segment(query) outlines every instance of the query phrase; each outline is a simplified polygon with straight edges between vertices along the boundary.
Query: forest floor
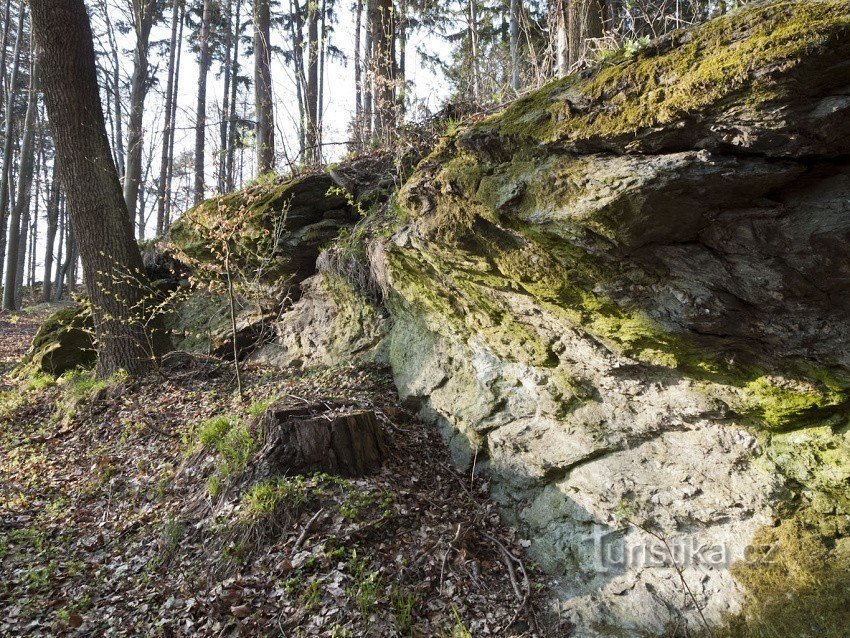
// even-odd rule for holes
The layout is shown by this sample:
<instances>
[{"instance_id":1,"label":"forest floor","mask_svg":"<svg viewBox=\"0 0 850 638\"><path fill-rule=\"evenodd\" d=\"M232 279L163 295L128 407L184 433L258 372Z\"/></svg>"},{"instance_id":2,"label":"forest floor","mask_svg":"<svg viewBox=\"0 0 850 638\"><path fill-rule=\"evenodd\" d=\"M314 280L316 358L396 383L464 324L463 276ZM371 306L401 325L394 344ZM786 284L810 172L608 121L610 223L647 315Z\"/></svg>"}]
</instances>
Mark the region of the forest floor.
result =
<instances>
[{"instance_id":1,"label":"forest floor","mask_svg":"<svg viewBox=\"0 0 850 638\"><path fill-rule=\"evenodd\" d=\"M342 366L305 375L258 368L245 370L245 400L235 395L233 364L193 357L149 379L96 381L87 373L68 373L57 381L44 377L15 380L8 374L49 310L44 308L0 320L0 636L448 636L537 636L570 634L547 610L545 580L523 554L523 540L499 521L484 477L460 473L452 466L440 436L401 406L386 369ZM339 401L374 411L391 443L381 471L366 478L344 479L323 474L283 477L261 483L239 483L259 446L261 416L270 404L311 404Z\"/></svg>"}]
</instances>

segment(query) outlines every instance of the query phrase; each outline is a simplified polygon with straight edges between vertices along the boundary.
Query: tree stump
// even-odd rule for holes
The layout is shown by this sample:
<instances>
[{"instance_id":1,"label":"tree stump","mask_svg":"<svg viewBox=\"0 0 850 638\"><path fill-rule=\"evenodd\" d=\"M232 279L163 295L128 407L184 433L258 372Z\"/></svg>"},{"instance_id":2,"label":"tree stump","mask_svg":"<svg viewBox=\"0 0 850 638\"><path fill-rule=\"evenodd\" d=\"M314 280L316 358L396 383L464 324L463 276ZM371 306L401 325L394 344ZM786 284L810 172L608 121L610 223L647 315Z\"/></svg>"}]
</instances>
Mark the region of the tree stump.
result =
<instances>
[{"instance_id":1,"label":"tree stump","mask_svg":"<svg viewBox=\"0 0 850 638\"><path fill-rule=\"evenodd\" d=\"M302 474L321 472L347 477L356 477L371 474L379 469L387 453L385 438L373 410L354 410L340 414L335 412L323 415L324 407L308 406L301 408L286 408L273 406L262 416L263 447L259 455L261 473L267 476Z\"/></svg>"}]
</instances>

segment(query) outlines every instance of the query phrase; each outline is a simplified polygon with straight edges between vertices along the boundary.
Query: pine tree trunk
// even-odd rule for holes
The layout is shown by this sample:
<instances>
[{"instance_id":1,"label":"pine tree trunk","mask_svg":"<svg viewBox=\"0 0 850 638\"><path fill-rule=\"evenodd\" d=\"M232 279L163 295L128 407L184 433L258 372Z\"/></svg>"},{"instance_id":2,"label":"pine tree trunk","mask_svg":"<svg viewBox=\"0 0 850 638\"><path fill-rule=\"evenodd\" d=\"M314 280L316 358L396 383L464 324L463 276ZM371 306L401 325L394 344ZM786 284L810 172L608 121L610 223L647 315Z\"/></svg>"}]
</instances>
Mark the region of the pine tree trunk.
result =
<instances>
[{"instance_id":1,"label":"pine tree trunk","mask_svg":"<svg viewBox=\"0 0 850 638\"><path fill-rule=\"evenodd\" d=\"M363 0L356 0L355 18L354 55L355 95L355 117L352 136L355 150L362 150L363 146L363 136L362 132L363 122L363 98L362 75L361 42Z\"/></svg>"},{"instance_id":2,"label":"pine tree trunk","mask_svg":"<svg viewBox=\"0 0 850 638\"><path fill-rule=\"evenodd\" d=\"M514 91L518 92L520 88L520 70L519 59L518 36L519 8L519 0L510 0L510 24L509 31L512 80L511 84Z\"/></svg>"},{"instance_id":3,"label":"pine tree trunk","mask_svg":"<svg viewBox=\"0 0 850 638\"><path fill-rule=\"evenodd\" d=\"M375 76L374 88L375 134L383 142L387 142L394 131L395 123L394 72L395 67L394 40L395 29L394 22L393 4L392 0L374 0L374 11L372 17L372 34Z\"/></svg>"},{"instance_id":4,"label":"pine tree trunk","mask_svg":"<svg viewBox=\"0 0 850 638\"><path fill-rule=\"evenodd\" d=\"M293 63L295 68L296 82L296 91L299 108L300 123L299 136L299 155L302 159L306 159L307 153L307 112L308 108L306 102L307 83L304 59L303 30L304 23L302 11L298 0L290 0L290 9L292 18L290 22L293 46Z\"/></svg>"},{"instance_id":5,"label":"pine tree trunk","mask_svg":"<svg viewBox=\"0 0 850 638\"><path fill-rule=\"evenodd\" d=\"M234 29L233 5L228 1L227 6L225 22L226 31L224 40L225 48L225 54L222 63L222 68L224 76L224 84L219 126L219 137L220 149L218 154L217 179L217 190L221 193L226 192L226 162L229 128L229 113L230 87L232 79L232 70L231 57L233 53Z\"/></svg>"},{"instance_id":6,"label":"pine tree trunk","mask_svg":"<svg viewBox=\"0 0 850 638\"><path fill-rule=\"evenodd\" d=\"M113 66L112 81L112 90L114 111L115 133L113 139L114 155L117 159L117 168L119 179L124 180L126 161L123 139L123 118L121 102L120 72L119 53L110 16L110 8L105 0L102 3L102 10L107 29L107 33L110 45Z\"/></svg>"},{"instance_id":7,"label":"pine tree trunk","mask_svg":"<svg viewBox=\"0 0 850 638\"><path fill-rule=\"evenodd\" d=\"M180 70L182 54L183 34L185 23L185 16L186 10L182 0L180 0L181 7L180 22L177 44L177 51L174 76L174 85L173 98L171 104L170 127L168 150L168 169L166 183L166 207L164 212L163 227L163 232L169 228L172 204L171 199L173 183L174 161L175 131L179 90Z\"/></svg>"},{"instance_id":8,"label":"pine tree trunk","mask_svg":"<svg viewBox=\"0 0 850 638\"><path fill-rule=\"evenodd\" d=\"M26 232L29 221L29 202L31 193L34 167L34 145L37 115L37 101L39 86L39 63L33 60L30 70L30 84L24 128L24 136L21 148L16 202L9 221L5 277L2 304L3 310L18 310L18 282L23 280L23 254L26 248Z\"/></svg>"},{"instance_id":9,"label":"pine tree trunk","mask_svg":"<svg viewBox=\"0 0 850 638\"><path fill-rule=\"evenodd\" d=\"M199 45L199 73L196 118L195 165L194 196L194 203L198 205L205 197L205 143L207 78L210 65L210 46L209 48L212 0L204 0Z\"/></svg>"},{"instance_id":10,"label":"pine tree trunk","mask_svg":"<svg viewBox=\"0 0 850 638\"><path fill-rule=\"evenodd\" d=\"M150 315L144 304L149 288L107 138L97 81L95 55L91 27L83 0L30 0L33 30L40 49L45 98L62 182L68 199L69 212L84 267L85 280L92 305L99 354L98 373L102 377L123 369L133 375L151 370L154 359L168 349L168 340L160 317Z\"/></svg>"},{"instance_id":11,"label":"pine tree trunk","mask_svg":"<svg viewBox=\"0 0 850 638\"><path fill-rule=\"evenodd\" d=\"M164 233L166 204L170 194L167 189L170 141L173 134L172 109L172 102L175 97L174 85L175 81L175 70L178 24L180 13L180 0L173 0L172 7L172 18L169 55L167 84L164 109L165 113L165 122L161 150L161 160L157 194L157 205L156 236L160 236Z\"/></svg>"},{"instance_id":12,"label":"pine tree trunk","mask_svg":"<svg viewBox=\"0 0 850 638\"><path fill-rule=\"evenodd\" d=\"M318 40L318 25L319 13L316 0L308 0L307 7L307 34L308 56L306 98L306 140L307 162L314 165L318 160L318 71L319 67L318 60L319 45Z\"/></svg>"},{"instance_id":13,"label":"pine tree trunk","mask_svg":"<svg viewBox=\"0 0 850 638\"><path fill-rule=\"evenodd\" d=\"M144 107L148 86L148 59L150 34L155 20L159 12L158 0L132 0L134 28L136 36L136 44L134 52L134 68L131 80L130 111L128 126L127 161L124 183L124 196L131 221L135 217L142 173L143 133L143 123Z\"/></svg>"},{"instance_id":14,"label":"pine tree trunk","mask_svg":"<svg viewBox=\"0 0 850 638\"><path fill-rule=\"evenodd\" d=\"M582 61L586 60L590 52L588 40L601 38L603 34L603 10L600 0L573 0L568 4L567 21L568 53L568 68Z\"/></svg>"},{"instance_id":15,"label":"pine tree trunk","mask_svg":"<svg viewBox=\"0 0 850 638\"><path fill-rule=\"evenodd\" d=\"M57 265L53 288L53 300L57 302L61 301L62 295L62 277L63 255L63 249L67 244L67 213L64 196L60 195L59 224L58 232L59 240L56 261Z\"/></svg>"},{"instance_id":16,"label":"pine tree trunk","mask_svg":"<svg viewBox=\"0 0 850 638\"><path fill-rule=\"evenodd\" d=\"M241 30L241 12L242 0L237 0L236 9L235 34L233 48L230 93L228 120L229 119L226 160L226 173L225 190L231 193L235 188L234 161L237 129L236 104L238 95L239 59L239 49Z\"/></svg>"},{"instance_id":17,"label":"pine tree trunk","mask_svg":"<svg viewBox=\"0 0 850 638\"><path fill-rule=\"evenodd\" d=\"M323 121L324 99L325 69L327 47L326 46L327 31L326 20L327 9L326 4L326 0L322 0L321 4L319 38L319 58L318 87L316 120L317 142L317 163L323 164Z\"/></svg>"},{"instance_id":18,"label":"pine tree trunk","mask_svg":"<svg viewBox=\"0 0 850 638\"><path fill-rule=\"evenodd\" d=\"M25 12L23 2L20 2L15 48L9 85L7 93L6 119L4 137L2 174L0 178L0 282L3 277L5 259L7 248L7 238L8 218L13 162L14 100L19 72Z\"/></svg>"},{"instance_id":19,"label":"pine tree trunk","mask_svg":"<svg viewBox=\"0 0 850 638\"><path fill-rule=\"evenodd\" d=\"M10 30L11 14L11 0L6 0L4 13L3 26L2 43L0 43L0 52L2 52L2 64L0 64L0 89L3 93L3 98L0 102L0 114L5 114L5 107L7 98L6 87L8 59L7 55L8 39Z\"/></svg>"},{"instance_id":20,"label":"pine tree trunk","mask_svg":"<svg viewBox=\"0 0 850 638\"><path fill-rule=\"evenodd\" d=\"M372 139L374 131L373 125L374 117L374 77L375 73L373 56L374 48L372 29L376 0L366 0L366 22L364 54L364 70L365 74L363 104L363 121L362 125L364 146Z\"/></svg>"},{"instance_id":21,"label":"pine tree trunk","mask_svg":"<svg viewBox=\"0 0 850 638\"><path fill-rule=\"evenodd\" d=\"M270 17L269 0L254 0L254 47L255 69L254 75L256 124L256 177L272 170L275 164L274 119L270 68L271 60L270 33Z\"/></svg>"},{"instance_id":22,"label":"pine tree trunk","mask_svg":"<svg viewBox=\"0 0 850 638\"><path fill-rule=\"evenodd\" d=\"M47 206L47 224L45 242L44 265L44 272L41 298L41 302L50 302L52 293L52 282L54 255L53 250L57 231L59 212L60 188L58 177L58 162L54 161L49 193L49 200Z\"/></svg>"}]
</instances>

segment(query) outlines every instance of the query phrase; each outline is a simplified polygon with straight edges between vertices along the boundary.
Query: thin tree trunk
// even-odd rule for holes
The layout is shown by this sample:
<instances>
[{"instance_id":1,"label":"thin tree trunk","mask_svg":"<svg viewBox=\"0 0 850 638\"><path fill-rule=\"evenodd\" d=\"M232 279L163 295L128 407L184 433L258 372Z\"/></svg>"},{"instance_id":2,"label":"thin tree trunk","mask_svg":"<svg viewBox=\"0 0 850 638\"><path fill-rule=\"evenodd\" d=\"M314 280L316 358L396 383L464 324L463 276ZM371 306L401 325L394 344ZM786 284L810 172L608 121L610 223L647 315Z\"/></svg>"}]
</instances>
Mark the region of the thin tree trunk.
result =
<instances>
[{"instance_id":1,"label":"thin tree trunk","mask_svg":"<svg viewBox=\"0 0 850 638\"><path fill-rule=\"evenodd\" d=\"M124 197L131 220L135 217L141 179L143 144L143 122L144 108L148 85L149 66L148 62L150 34L155 21L160 13L159 0L133 0L132 5L136 44L134 52L134 68L131 80L130 111L128 126L127 161L124 183Z\"/></svg>"},{"instance_id":2,"label":"thin tree trunk","mask_svg":"<svg viewBox=\"0 0 850 638\"><path fill-rule=\"evenodd\" d=\"M122 369L133 375L149 371L155 358L164 353L169 345L161 319L145 306L149 289L139 249L134 236L107 138L97 81L95 55L90 23L83 0L30 0L33 30L41 52L41 65L44 76L44 93L63 184L68 198L69 212L82 259L89 298L91 302L99 353L98 372L100 376L110 375Z\"/></svg>"},{"instance_id":3,"label":"thin tree trunk","mask_svg":"<svg viewBox=\"0 0 850 638\"><path fill-rule=\"evenodd\" d=\"M212 0L204 0L199 45L199 73L196 118L195 163L194 201L196 205L205 198L205 145L206 109L207 77L210 65L210 46L209 48Z\"/></svg>"},{"instance_id":4,"label":"thin tree trunk","mask_svg":"<svg viewBox=\"0 0 850 638\"><path fill-rule=\"evenodd\" d=\"M2 66L0 66L0 88L3 92L3 99L0 105L0 109L4 109L1 113L5 113L5 106L7 100L8 90L6 86L7 74L7 67L8 61L7 57L8 39L10 30L11 12L11 0L6 0L4 13L2 43L0 47L2 50Z\"/></svg>"},{"instance_id":5,"label":"thin tree trunk","mask_svg":"<svg viewBox=\"0 0 850 638\"><path fill-rule=\"evenodd\" d=\"M394 41L395 30L394 23L393 4L392 0L374 0L375 10L372 17L372 35L374 51L375 83L374 96L376 117L375 126L376 136L384 143L388 142L394 132L395 124L394 72L395 68Z\"/></svg>"},{"instance_id":6,"label":"thin tree trunk","mask_svg":"<svg viewBox=\"0 0 850 638\"><path fill-rule=\"evenodd\" d=\"M298 0L290 0L290 8L292 16L291 25L293 48L293 62L295 69L297 98L299 107L299 155L306 161L307 117L307 106L306 101L307 83L304 59L303 30L303 15Z\"/></svg>"},{"instance_id":7,"label":"thin tree trunk","mask_svg":"<svg viewBox=\"0 0 850 638\"><path fill-rule=\"evenodd\" d=\"M269 0L254 0L254 36L255 82L256 140L256 176L261 175L273 169L275 161L274 122L270 66L271 59L270 34L270 19Z\"/></svg>"},{"instance_id":8,"label":"thin tree trunk","mask_svg":"<svg viewBox=\"0 0 850 638\"><path fill-rule=\"evenodd\" d=\"M355 23L354 58L355 90L355 117L353 129L353 139L356 150L362 150L363 146L363 136L362 132L363 122L363 98L362 75L361 44L362 17L363 9L363 0L356 0Z\"/></svg>"},{"instance_id":9,"label":"thin tree trunk","mask_svg":"<svg viewBox=\"0 0 850 638\"><path fill-rule=\"evenodd\" d=\"M172 102L175 98L175 70L178 24L180 16L180 0L173 0L172 7L172 17L168 69L168 75L165 102L165 120L161 150L161 162L157 193L157 207L156 236L162 236L165 226L165 213L167 201L170 195L167 190L170 142L173 133L172 110Z\"/></svg>"},{"instance_id":10,"label":"thin tree trunk","mask_svg":"<svg viewBox=\"0 0 850 638\"><path fill-rule=\"evenodd\" d=\"M56 261L57 265L54 283L54 301L61 301L62 295L62 281L63 249L67 244L67 213L64 195L60 195L60 208L58 212L59 222L58 234L59 240Z\"/></svg>"},{"instance_id":11,"label":"thin tree trunk","mask_svg":"<svg viewBox=\"0 0 850 638\"><path fill-rule=\"evenodd\" d=\"M234 164L237 124L237 107L239 68L239 48L241 32L241 14L242 0L237 0L236 9L235 34L233 47L230 94L229 111L228 118L229 119L226 160L226 192L234 191L235 185Z\"/></svg>"},{"instance_id":12,"label":"thin tree trunk","mask_svg":"<svg viewBox=\"0 0 850 638\"><path fill-rule=\"evenodd\" d=\"M318 162L318 72L319 68L318 59L319 48L318 37L318 30L319 12L316 0L307 0L307 42L308 54L306 100L306 137L307 163L314 164Z\"/></svg>"},{"instance_id":13,"label":"thin tree trunk","mask_svg":"<svg viewBox=\"0 0 850 638\"><path fill-rule=\"evenodd\" d=\"M182 0L181 1L181 11L180 24L177 43L177 54L175 66L173 99L171 104L170 131L168 149L168 171L166 183L166 205L163 223L163 232L168 229L170 224L172 204L171 199L174 168L174 161L175 131L179 89L180 71L182 54L183 36L186 10Z\"/></svg>"},{"instance_id":14,"label":"thin tree trunk","mask_svg":"<svg viewBox=\"0 0 850 638\"><path fill-rule=\"evenodd\" d=\"M518 40L519 4L519 0L510 0L510 25L509 30L511 63L512 69L512 87L516 93L520 88L520 68L519 63Z\"/></svg>"},{"instance_id":15,"label":"thin tree trunk","mask_svg":"<svg viewBox=\"0 0 850 638\"><path fill-rule=\"evenodd\" d=\"M397 108L399 117L404 114L406 106L406 55L407 49L408 13L408 0L401 0L399 14L397 21L398 41L398 62L395 73L395 82L397 89Z\"/></svg>"},{"instance_id":16,"label":"thin tree trunk","mask_svg":"<svg viewBox=\"0 0 850 638\"><path fill-rule=\"evenodd\" d=\"M320 17L321 21L320 26L319 65L318 84L317 109L316 113L317 117L316 123L317 135L317 159L320 164L323 162L323 120L324 98L326 44L327 33L326 24L326 0L322 0Z\"/></svg>"},{"instance_id":17,"label":"thin tree trunk","mask_svg":"<svg viewBox=\"0 0 850 638\"><path fill-rule=\"evenodd\" d=\"M570 65L569 50L568 21L568 3L572 0L558 0L556 7L555 23L556 41L556 60L555 69L557 77L563 77L569 74Z\"/></svg>"},{"instance_id":18,"label":"thin tree trunk","mask_svg":"<svg viewBox=\"0 0 850 638\"><path fill-rule=\"evenodd\" d=\"M473 101L477 103L480 97L481 89L480 85L479 60L478 45L479 47L479 36L478 13L477 0L469 0L468 11L469 36L470 42L471 79L472 95Z\"/></svg>"},{"instance_id":19,"label":"thin tree trunk","mask_svg":"<svg viewBox=\"0 0 850 638\"><path fill-rule=\"evenodd\" d=\"M117 159L117 168L119 179L124 180L126 164L125 149L123 139L123 118L121 101L120 78L120 70L118 46L115 38L113 26L110 17L110 8L105 0L101 3L107 29L107 33L110 44L113 65L112 88L114 112L115 134L113 138L114 152Z\"/></svg>"},{"instance_id":20,"label":"thin tree trunk","mask_svg":"<svg viewBox=\"0 0 850 638\"><path fill-rule=\"evenodd\" d=\"M227 148L229 132L229 113L230 87L232 80L232 69L231 58L233 51L234 34L235 30L232 4L227 1L225 48L225 54L222 66L224 77L224 83L222 105L219 125L220 141L220 149L218 155L218 169L217 173L218 191L222 193L226 192L226 168Z\"/></svg>"},{"instance_id":21,"label":"thin tree trunk","mask_svg":"<svg viewBox=\"0 0 850 638\"><path fill-rule=\"evenodd\" d=\"M2 176L0 176L0 281L3 276L4 261L7 248L7 234L9 205L13 164L13 152L14 100L19 72L25 12L25 6L22 0L19 6L19 11L15 49L7 97L6 116L4 138Z\"/></svg>"},{"instance_id":22,"label":"thin tree trunk","mask_svg":"<svg viewBox=\"0 0 850 638\"><path fill-rule=\"evenodd\" d=\"M44 271L41 300L47 302L51 301L53 265L54 257L53 250L57 229L59 213L60 189L58 178L58 162L54 161L52 176L50 182L49 201L47 205L47 224L45 242L44 265Z\"/></svg>"},{"instance_id":23,"label":"thin tree trunk","mask_svg":"<svg viewBox=\"0 0 850 638\"><path fill-rule=\"evenodd\" d=\"M366 0L366 22L364 54L364 70L366 75L363 99L363 123L362 123L364 146L370 141L373 135L374 103L374 79L375 71L374 67L372 25L374 20L375 4L376 0Z\"/></svg>"},{"instance_id":24,"label":"thin tree trunk","mask_svg":"<svg viewBox=\"0 0 850 638\"><path fill-rule=\"evenodd\" d=\"M26 252L26 232L28 221L29 203L32 186L34 163L34 144L37 116L37 101L39 86L39 62L34 59L30 69L30 85L24 129L24 135L21 149L16 204L11 214L8 232L8 243L6 257L6 266L2 305L4 310L17 310L17 287L22 268L21 252ZM30 53L35 56L35 50Z\"/></svg>"}]
</instances>

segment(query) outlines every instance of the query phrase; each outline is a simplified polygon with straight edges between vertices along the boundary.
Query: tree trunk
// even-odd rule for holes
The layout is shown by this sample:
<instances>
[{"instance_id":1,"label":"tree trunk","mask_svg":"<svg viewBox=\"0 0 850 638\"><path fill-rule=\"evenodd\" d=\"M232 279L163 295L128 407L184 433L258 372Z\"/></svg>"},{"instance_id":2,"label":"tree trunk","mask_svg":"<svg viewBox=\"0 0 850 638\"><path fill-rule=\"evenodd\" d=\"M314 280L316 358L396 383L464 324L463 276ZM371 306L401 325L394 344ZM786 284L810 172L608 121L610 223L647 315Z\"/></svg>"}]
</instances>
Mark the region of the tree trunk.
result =
<instances>
[{"instance_id":1,"label":"tree trunk","mask_svg":"<svg viewBox=\"0 0 850 638\"><path fill-rule=\"evenodd\" d=\"M384 143L388 142L394 132L395 126L394 72L395 68L394 41L395 30L392 0L373 0L374 10L372 17L372 34L375 76L375 85L373 98L375 102L374 109L376 114L375 125L376 136Z\"/></svg>"},{"instance_id":2,"label":"tree trunk","mask_svg":"<svg viewBox=\"0 0 850 638\"><path fill-rule=\"evenodd\" d=\"M224 77L224 84L219 126L219 137L220 149L218 154L217 179L217 189L220 194L226 192L226 163L229 129L229 112L230 88L232 80L232 71L231 56L233 52L234 34L234 20L232 3L228 2L227 6L225 22L226 29L224 41L225 47L225 53L222 65Z\"/></svg>"},{"instance_id":3,"label":"tree trunk","mask_svg":"<svg viewBox=\"0 0 850 638\"><path fill-rule=\"evenodd\" d=\"M576 64L587 59L590 52L588 40L601 38L603 34L603 10L600 0L573 0L568 3L567 20L568 56L567 62L568 66L567 72Z\"/></svg>"},{"instance_id":4,"label":"tree trunk","mask_svg":"<svg viewBox=\"0 0 850 638\"><path fill-rule=\"evenodd\" d=\"M171 105L170 126L170 131L168 149L168 169L166 183L166 207L164 212L163 227L163 233L169 226L172 206L171 199L173 181L175 133L178 99L177 100L179 86L180 74L180 69L182 54L183 34L185 22L185 4L180 0L181 7L180 24L177 42L177 52L174 76L174 87Z\"/></svg>"},{"instance_id":5,"label":"tree trunk","mask_svg":"<svg viewBox=\"0 0 850 638\"><path fill-rule=\"evenodd\" d=\"M326 0L322 0L321 4L319 38L319 58L318 87L316 120L317 142L317 163L323 164L323 131L324 97L325 71L326 53L327 49L326 44L327 33L326 19L327 13Z\"/></svg>"},{"instance_id":6,"label":"tree trunk","mask_svg":"<svg viewBox=\"0 0 850 638\"><path fill-rule=\"evenodd\" d=\"M11 12L11 0L6 0L5 5L3 24L2 44L0 42L0 52L2 52L2 65L0 65L0 88L3 92L3 99L0 103L0 114L5 113L5 107L7 95L6 85L8 60L7 54L8 40L10 30Z\"/></svg>"},{"instance_id":7,"label":"tree trunk","mask_svg":"<svg viewBox=\"0 0 850 638\"><path fill-rule=\"evenodd\" d=\"M355 86L355 117L353 126L352 137L355 150L360 151L363 147L362 125L363 111L362 63L361 56L361 40L363 0L356 0L354 46L354 64Z\"/></svg>"},{"instance_id":8,"label":"tree trunk","mask_svg":"<svg viewBox=\"0 0 850 638\"><path fill-rule=\"evenodd\" d=\"M128 126L127 161L124 183L124 197L131 220L135 218L142 172L143 128L144 105L148 87L149 64L148 59L150 32L159 13L159 0L133 0L132 4L134 28L136 36L136 44L134 52L134 68L131 80L130 111Z\"/></svg>"},{"instance_id":9,"label":"tree trunk","mask_svg":"<svg viewBox=\"0 0 850 638\"><path fill-rule=\"evenodd\" d=\"M254 0L254 48L255 70L254 76L256 125L256 177L273 170L275 162L274 118L270 68L271 60L270 33L270 17L269 0Z\"/></svg>"},{"instance_id":10,"label":"tree trunk","mask_svg":"<svg viewBox=\"0 0 850 638\"><path fill-rule=\"evenodd\" d=\"M518 36L519 8L519 0L510 0L510 25L509 29L510 49L512 78L511 83L515 92L518 92L520 88L520 70L519 59Z\"/></svg>"},{"instance_id":11,"label":"tree trunk","mask_svg":"<svg viewBox=\"0 0 850 638\"><path fill-rule=\"evenodd\" d=\"M15 49L7 97L6 116L4 138L2 176L0 176L0 280L2 280L4 263L7 247L7 237L8 217L13 161L14 101L21 56L21 44L23 40L23 33L25 10L25 6L22 0L19 6L19 13Z\"/></svg>"},{"instance_id":12,"label":"tree trunk","mask_svg":"<svg viewBox=\"0 0 850 638\"><path fill-rule=\"evenodd\" d=\"M318 60L319 45L318 40L318 22L319 18L318 3L314 0L307 0L307 44L308 52L306 102L306 140L307 162L311 164L318 163L318 71L319 67Z\"/></svg>"},{"instance_id":13,"label":"tree trunk","mask_svg":"<svg viewBox=\"0 0 850 638\"><path fill-rule=\"evenodd\" d=\"M34 158L34 145L37 116L37 101L39 86L39 63L35 59L30 68L30 83L24 129L24 134L19 161L20 163L16 203L11 215L8 232L8 243L6 255L6 268L2 304L3 310L17 310L19 274L23 276L20 252L25 252L26 244L26 230L28 222L28 210L33 178Z\"/></svg>"},{"instance_id":14,"label":"tree trunk","mask_svg":"<svg viewBox=\"0 0 850 638\"><path fill-rule=\"evenodd\" d=\"M229 120L226 159L226 174L225 191L230 192L235 189L235 182L234 165L237 128L236 105L238 94L239 62L239 48L241 32L241 12L242 0L237 0L236 9L235 34L233 48L229 107L228 120Z\"/></svg>"},{"instance_id":15,"label":"tree trunk","mask_svg":"<svg viewBox=\"0 0 850 638\"><path fill-rule=\"evenodd\" d=\"M478 47L479 43L479 25L477 0L469 0L468 13L468 25L470 45L470 63L472 98L476 104L481 96Z\"/></svg>"},{"instance_id":16,"label":"tree trunk","mask_svg":"<svg viewBox=\"0 0 850 638\"><path fill-rule=\"evenodd\" d=\"M59 212L60 187L58 179L58 162L54 160L47 207L47 222L44 259L44 272L41 299L42 303L51 301L52 285L53 263L54 258L53 249L57 231Z\"/></svg>"},{"instance_id":17,"label":"tree trunk","mask_svg":"<svg viewBox=\"0 0 850 638\"><path fill-rule=\"evenodd\" d=\"M408 21L408 0L401 0L399 12L399 17L397 21L398 43L398 62L395 72L395 82L397 89L397 117L403 117L406 107L406 64Z\"/></svg>"},{"instance_id":18,"label":"tree trunk","mask_svg":"<svg viewBox=\"0 0 850 638\"><path fill-rule=\"evenodd\" d=\"M306 159L307 153L307 107L305 95L307 91L307 83L304 60L303 31L304 22L302 12L298 0L290 0L290 8L292 17L291 26L293 49L293 63L295 68L296 82L296 91L298 100L300 120L299 141L299 154L302 159Z\"/></svg>"},{"instance_id":19,"label":"tree trunk","mask_svg":"<svg viewBox=\"0 0 850 638\"><path fill-rule=\"evenodd\" d=\"M113 138L114 152L117 162L117 169L120 180L124 179L126 164L125 152L123 140L123 118L121 102L119 53L110 16L110 7L105 0L101 3L112 55L113 70L112 79L112 90L114 110L115 134Z\"/></svg>"},{"instance_id":20,"label":"tree trunk","mask_svg":"<svg viewBox=\"0 0 850 638\"><path fill-rule=\"evenodd\" d=\"M376 0L366 0L366 25L364 55L364 69L366 78L364 84L362 133L364 146L370 141L373 135L374 105L374 78L375 72L373 54L374 45L372 34L372 26Z\"/></svg>"},{"instance_id":21,"label":"tree trunk","mask_svg":"<svg viewBox=\"0 0 850 638\"><path fill-rule=\"evenodd\" d=\"M62 297L62 278L63 256L63 249L67 244L67 213L64 196L60 195L59 222L59 226L58 231L59 241L56 261L57 265L54 283L54 301L59 302Z\"/></svg>"},{"instance_id":22,"label":"tree trunk","mask_svg":"<svg viewBox=\"0 0 850 638\"><path fill-rule=\"evenodd\" d=\"M123 369L133 375L150 371L154 359L166 351L169 345L160 316L152 314L146 303L149 287L107 138L97 81L95 56L91 27L83 0L30 0L33 30L41 53L41 65L44 78L44 94L62 181L68 198L69 212L84 267L85 280L92 307L99 353L98 374L105 377Z\"/></svg>"},{"instance_id":23,"label":"tree trunk","mask_svg":"<svg viewBox=\"0 0 850 638\"><path fill-rule=\"evenodd\" d=\"M164 233L166 204L170 194L167 189L170 141L173 134L172 109L172 102L175 97L175 70L178 24L180 13L180 0L173 0L172 7L172 20L169 52L168 75L164 109L165 113L165 122L162 142L160 171L157 192L157 205L156 236L160 236Z\"/></svg>"},{"instance_id":24,"label":"tree trunk","mask_svg":"<svg viewBox=\"0 0 850 638\"><path fill-rule=\"evenodd\" d=\"M210 46L209 48L212 0L204 0L199 45L199 72L196 119L195 164L194 201L196 205L205 198L205 144L206 110L207 77L210 65Z\"/></svg>"}]
</instances>

